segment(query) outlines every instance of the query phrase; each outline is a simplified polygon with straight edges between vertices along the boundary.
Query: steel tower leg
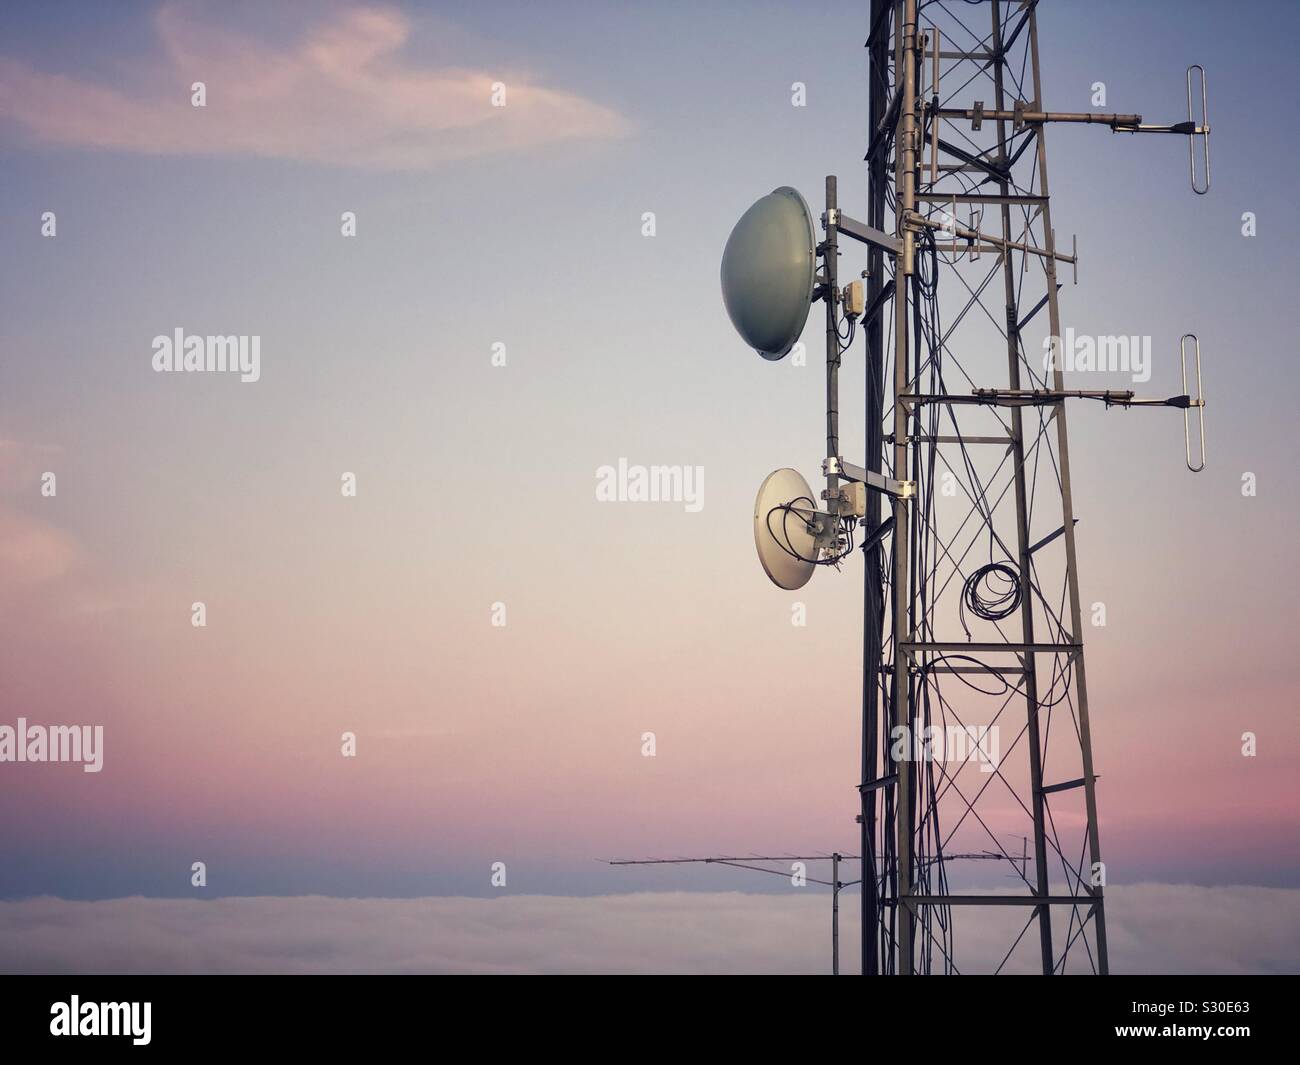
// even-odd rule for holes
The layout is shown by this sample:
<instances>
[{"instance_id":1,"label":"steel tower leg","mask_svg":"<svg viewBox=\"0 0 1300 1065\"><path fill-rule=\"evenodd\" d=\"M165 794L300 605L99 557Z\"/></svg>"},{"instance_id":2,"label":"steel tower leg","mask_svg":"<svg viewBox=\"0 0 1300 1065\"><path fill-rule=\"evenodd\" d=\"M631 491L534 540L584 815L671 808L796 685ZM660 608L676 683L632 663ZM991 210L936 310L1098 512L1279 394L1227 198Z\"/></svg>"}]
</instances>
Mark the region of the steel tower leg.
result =
<instances>
[{"instance_id":1,"label":"steel tower leg","mask_svg":"<svg viewBox=\"0 0 1300 1065\"><path fill-rule=\"evenodd\" d=\"M883 631L883 545L879 544L864 553L863 691L861 773L859 808L861 871L861 970L864 975L878 975L881 921L876 862L876 829L879 708ZM869 469L879 474L882 468L884 375L883 318L879 312L865 326L866 352L866 454ZM889 91L889 13L892 0L872 0L868 46L869 64L868 129L874 133L884 119ZM887 176L886 153L881 149L868 160L868 225L883 231ZM884 286L884 255L874 244L868 250L866 304L875 308ZM869 542L881 522L881 494L872 491L867 498L865 534Z\"/></svg>"},{"instance_id":2,"label":"steel tower leg","mask_svg":"<svg viewBox=\"0 0 1300 1065\"><path fill-rule=\"evenodd\" d=\"M1050 896L1047 856L1042 766L1042 746L1039 717L1040 706L1035 654L1031 650L1024 655L1024 679L1028 725L1029 760L1037 895ZM1016 514L1017 559L1021 588L1020 613L1024 644L1034 644L1034 605L1032 578L1022 410L1011 408L1011 436ZM1019 318L1015 271L1011 254L1003 254L1002 259L1007 324L1009 389L1021 389L1018 325ZM1001 113L1005 108L1000 0L992 0L992 41L996 107ZM1054 971L1050 906L1042 906L1038 910L1042 972L1049 976ZM1000 209L1003 241L1013 241L1010 205L1004 201ZM1007 157L1006 119L996 122L999 160ZM1011 192L1008 181L999 182L1003 198ZM1054 278L1048 277L1049 289L1055 294ZM1073 556L1068 563L1073 571ZM1072 525L1067 515L1067 529Z\"/></svg>"},{"instance_id":3,"label":"steel tower leg","mask_svg":"<svg viewBox=\"0 0 1300 1065\"><path fill-rule=\"evenodd\" d=\"M1077 570L1077 561L1065 403L1056 404L1055 413L1069 597L1073 640L1082 645L1082 619ZM1088 844L1094 877L1101 864L1094 770L1092 755L1086 675L1081 645L1074 664L1081 755L1086 805ZM1061 336L1055 265L1055 238L1051 220L1045 137L1041 128L1037 136L1037 160L1042 207L1043 238L1049 256L1043 260L1047 277L1047 294L1051 336ZM1098 974L1108 974L1108 959L1104 913L1103 883L1083 885L1094 897L1093 916L1098 954ZM1030 59L1036 100L1042 101L1042 92L1036 17L1036 11L1030 10L1028 24ZM1064 389L1063 369L1058 358L1054 367L1054 389Z\"/></svg>"},{"instance_id":4,"label":"steel tower leg","mask_svg":"<svg viewBox=\"0 0 1300 1065\"><path fill-rule=\"evenodd\" d=\"M891 593L893 613L892 727L906 739L908 748L895 764L896 770L897 973L910 976L914 971L913 933L916 915L912 902L914 817L914 784L911 772L913 718L910 691L909 657L901 644L909 640L912 593L909 581L910 514L908 501L894 497L893 568ZM896 148L897 235L902 245L896 268L894 304L895 314L894 376L895 380L893 478L903 480L908 477L908 408L901 398L909 392L908 326L910 278L913 272L915 236L904 222L915 206L918 135L916 116L916 60L917 0L903 0L902 15L896 27L896 70L900 71L901 98Z\"/></svg>"}]
</instances>

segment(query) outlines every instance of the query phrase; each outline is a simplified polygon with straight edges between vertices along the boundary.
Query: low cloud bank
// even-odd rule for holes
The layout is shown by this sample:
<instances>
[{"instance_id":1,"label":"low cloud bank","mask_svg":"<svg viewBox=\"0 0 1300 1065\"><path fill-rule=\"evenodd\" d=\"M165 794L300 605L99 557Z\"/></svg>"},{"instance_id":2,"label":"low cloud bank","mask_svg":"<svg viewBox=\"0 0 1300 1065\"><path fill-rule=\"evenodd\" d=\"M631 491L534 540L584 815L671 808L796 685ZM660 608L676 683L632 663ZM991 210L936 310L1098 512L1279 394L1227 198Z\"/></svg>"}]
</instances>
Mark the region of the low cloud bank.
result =
<instances>
[{"instance_id":1,"label":"low cloud bank","mask_svg":"<svg viewBox=\"0 0 1300 1065\"><path fill-rule=\"evenodd\" d=\"M502 896L494 898L342 899L313 896L184 900L132 898L87 902L40 898L0 903L0 972L15 973L824 973L830 965L830 901L828 895L801 892L781 895L675 892L584 897ZM1107 919L1113 971L1156 973L1275 973L1300 971L1300 889L1145 884L1112 888L1107 894ZM1026 916L1005 912L957 925L957 952L969 971L992 971ZM857 896L845 893L841 913L842 972L855 969ZM1025 972L1035 964L1036 937L1027 934L1006 969Z\"/></svg>"}]
</instances>

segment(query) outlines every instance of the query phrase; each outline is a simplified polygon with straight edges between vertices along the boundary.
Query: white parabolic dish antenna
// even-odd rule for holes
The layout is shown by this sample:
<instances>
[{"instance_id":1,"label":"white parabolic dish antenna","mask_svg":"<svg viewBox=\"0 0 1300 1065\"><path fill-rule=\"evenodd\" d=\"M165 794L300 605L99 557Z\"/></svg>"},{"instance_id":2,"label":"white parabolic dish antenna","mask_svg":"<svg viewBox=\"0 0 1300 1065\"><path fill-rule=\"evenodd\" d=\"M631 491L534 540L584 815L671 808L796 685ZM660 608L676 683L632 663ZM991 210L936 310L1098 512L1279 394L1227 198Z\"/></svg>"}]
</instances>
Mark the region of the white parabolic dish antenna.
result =
<instances>
[{"instance_id":1,"label":"white parabolic dish antenna","mask_svg":"<svg viewBox=\"0 0 1300 1065\"><path fill-rule=\"evenodd\" d=\"M798 589L808 582L814 570L818 550L814 532L810 531L809 524L817 514L816 504L807 481L795 470L785 467L768 475L760 487L755 503L754 522L755 544L760 561L769 578L779 587L789 590Z\"/></svg>"}]
</instances>

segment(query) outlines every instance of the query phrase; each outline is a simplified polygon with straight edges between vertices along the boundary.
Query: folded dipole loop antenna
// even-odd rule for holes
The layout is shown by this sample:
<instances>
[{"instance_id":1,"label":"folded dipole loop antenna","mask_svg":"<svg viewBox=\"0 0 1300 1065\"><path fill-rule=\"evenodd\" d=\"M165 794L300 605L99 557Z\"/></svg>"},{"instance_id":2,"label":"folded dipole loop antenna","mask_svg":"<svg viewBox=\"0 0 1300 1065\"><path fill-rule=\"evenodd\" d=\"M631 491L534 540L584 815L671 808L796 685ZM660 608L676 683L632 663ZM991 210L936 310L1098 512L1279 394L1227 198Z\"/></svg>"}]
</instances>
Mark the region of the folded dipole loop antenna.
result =
<instances>
[{"instance_id":1,"label":"folded dipole loop antenna","mask_svg":"<svg viewBox=\"0 0 1300 1065\"><path fill-rule=\"evenodd\" d=\"M1210 126L1208 120L1208 114L1205 70L1200 64L1192 64L1187 69L1186 75L1187 89L1188 122L1192 129L1188 137L1189 159L1189 171L1192 190L1199 195L1205 195L1210 189L1210 157L1209 144ZM1200 120L1195 119L1193 113L1193 71L1199 72L1199 79L1201 103ZM1196 160L1196 141L1199 136L1201 144L1202 168L1202 181L1198 183Z\"/></svg>"},{"instance_id":2,"label":"folded dipole loop antenna","mask_svg":"<svg viewBox=\"0 0 1300 1065\"><path fill-rule=\"evenodd\" d=\"M1201 370L1199 340L1195 334L1184 334L1180 341L1180 359L1182 375L1182 385L1184 394L1190 396L1188 388L1187 341L1192 339L1194 346L1194 363L1196 386L1196 393L1184 411L1185 445L1187 467L1191 472L1196 473L1204 469L1206 460L1204 415L1205 403L1201 377ZM1196 409L1198 417L1199 443L1199 464L1193 465L1190 441L1190 417L1192 408Z\"/></svg>"}]
</instances>

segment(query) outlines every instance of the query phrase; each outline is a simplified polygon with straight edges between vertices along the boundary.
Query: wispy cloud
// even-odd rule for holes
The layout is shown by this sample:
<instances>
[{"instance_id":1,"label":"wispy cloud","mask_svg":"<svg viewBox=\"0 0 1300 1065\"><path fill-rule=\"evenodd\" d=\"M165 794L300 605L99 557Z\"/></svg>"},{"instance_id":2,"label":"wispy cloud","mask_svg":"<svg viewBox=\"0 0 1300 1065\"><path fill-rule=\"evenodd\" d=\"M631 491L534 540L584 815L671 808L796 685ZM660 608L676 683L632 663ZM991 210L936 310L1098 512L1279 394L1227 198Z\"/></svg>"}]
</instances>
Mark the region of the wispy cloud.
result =
<instances>
[{"instance_id":1,"label":"wispy cloud","mask_svg":"<svg viewBox=\"0 0 1300 1065\"><path fill-rule=\"evenodd\" d=\"M179 900L130 898L90 903L41 898L0 903L0 972L17 973L659 972L740 973L825 973L829 962L829 900L825 894L657 893L592 897L509 896L496 898L346 899L316 897ZM1148 884L1111 888L1107 911L1113 969L1118 972L1173 973L1295 972L1300 966L1300 890ZM972 971L992 971L1007 947L1006 930L982 915L965 933L959 946ZM853 969L856 904L841 908L845 971ZM1007 968L1027 972L1037 961L1037 939Z\"/></svg>"},{"instance_id":2,"label":"wispy cloud","mask_svg":"<svg viewBox=\"0 0 1300 1065\"><path fill-rule=\"evenodd\" d=\"M52 144L165 155L237 154L381 170L425 170L454 159L532 148L547 143L615 137L627 131L628 122L611 108L566 91L545 87L524 73L451 66L420 66L401 57L412 30L404 14L387 8L359 7L336 12L305 30L296 45L277 49L253 37L197 20L190 8L170 4L160 8L155 21L165 57L156 75L132 90L39 70L16 58L0 58L0 116L16 121L40 141ZM198 80L206 84L207 106L192 107L189 86ZM506 107L492 106L493 84L500 81L506 86Z\"/></svg>"},{"instance_id":3,"label":"wispy cloud","mask_svg":"<svg viewBox=\"0 0 1300 1065\"><path fill-rule=\"evenodd\" d=\"M82 553L74 538L52 526L19 514L0 510L0 588L36 585L62 577L82 561Z\"/></svg>"}]
</instances>

